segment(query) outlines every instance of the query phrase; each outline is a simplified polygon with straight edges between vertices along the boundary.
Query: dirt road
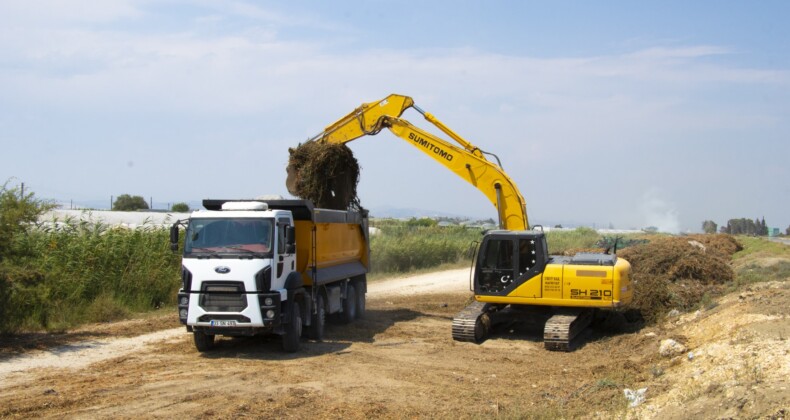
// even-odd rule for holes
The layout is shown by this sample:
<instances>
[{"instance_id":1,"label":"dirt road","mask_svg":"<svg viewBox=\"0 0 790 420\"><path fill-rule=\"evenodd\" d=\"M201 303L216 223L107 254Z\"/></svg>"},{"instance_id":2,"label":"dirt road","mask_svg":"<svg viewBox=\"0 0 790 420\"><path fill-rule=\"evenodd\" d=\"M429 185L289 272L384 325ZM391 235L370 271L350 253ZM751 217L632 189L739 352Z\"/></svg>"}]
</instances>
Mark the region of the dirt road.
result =
<instances>
[{"instance_id":1,"label":"dirt road","mask_svg":"<svg viewBox=\"0 0 790 420\"><path fill-rule=\"evenodd\" d=\"M786 416L789 404L790 350L790 288L787 281L762 284L727 296L710 309L669 319L664 325L627 333L590 331L586 345L571 354L544 351L539 327L524 322L502 330L481 345L454 342L449 335L451 318L469 299L467 270L452 271L391 280L370 284L367 317L349 326L330 325L324 342L303 342L303 351L296 354L282 353L278 339L222 339L216 352L200 354L172 314L86 328L68 335L25 340L0 352L0 417L185 417L224 418L252 417L329 418L401 418L538 417L657 418ZM669 357L658 354L660 341L671 338L687 348ZM630 409L623 390L645 388L646 402Z\"/></svg>"}]
</instances>

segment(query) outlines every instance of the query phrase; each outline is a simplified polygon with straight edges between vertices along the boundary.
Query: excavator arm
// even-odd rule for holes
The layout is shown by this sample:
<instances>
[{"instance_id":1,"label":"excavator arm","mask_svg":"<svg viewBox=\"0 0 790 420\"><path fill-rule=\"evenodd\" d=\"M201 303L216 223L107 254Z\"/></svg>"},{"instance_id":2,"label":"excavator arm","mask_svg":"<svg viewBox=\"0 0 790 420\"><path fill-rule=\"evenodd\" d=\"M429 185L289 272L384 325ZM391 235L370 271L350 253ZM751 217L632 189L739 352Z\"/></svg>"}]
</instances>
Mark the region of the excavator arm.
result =
<instances>
[{"instance_id":1,"label":"excavator arm","mask_svg":"<svg viewBox=\"0 0 790 420\"><path fill-rule=\"evenodd\" d=\"M330 125L323 131L309 140L338 144L344 144L366 135L375 135L385 128L404 140L480 190L496 208L498 213L500 228L510 230L524 230L529 228L525 202L516 185L504 171L499 163L494 163L485 158L486 153L461 137L438 120L415 105L411 97L393 94L379 101L363 104L352 112ZM415 126L400 117L407 108L413 108L419 112L430 122L455 141L457 145L449 142Z\"/></svg>"}]
</instances>

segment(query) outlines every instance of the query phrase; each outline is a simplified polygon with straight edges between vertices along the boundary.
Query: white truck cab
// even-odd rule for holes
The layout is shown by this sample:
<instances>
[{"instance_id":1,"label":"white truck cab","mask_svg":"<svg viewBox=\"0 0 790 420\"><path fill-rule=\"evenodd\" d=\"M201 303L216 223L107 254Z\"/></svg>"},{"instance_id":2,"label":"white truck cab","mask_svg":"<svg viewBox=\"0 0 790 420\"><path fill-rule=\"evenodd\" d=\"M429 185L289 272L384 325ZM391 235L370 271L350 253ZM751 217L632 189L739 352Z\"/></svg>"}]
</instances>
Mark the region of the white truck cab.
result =
<instances>
[{"instance_id":1,"label":"white truck cab","mask_svg":"<svg viewBox=\"0 0 790 420\"><path fill-rule=\"evenodd\" d=\"M313 209L311 203L298 200L241 201L228 200L204 200L206 209L193 212L187 221L177 221L171 229L171 248L178 250L179 226L186 225L181 272L182 287L178 295L179 320L194 334L196 347L202 352L214 347L214 337L218 335L238 336L243 335L275 334L283 336L283 346L286 351L298 351L303 325L322 336L324 319L333 307L337 313L350 308L342 303L348 299L350 281L364 296L366 263L326 264L335 268L324 272L339 273L318 283L316 274L319 267L315 215L321 213L322 209ZM303 242L312 242L299 247L302 251L301 264L297 263L297 237ZM303 219L299 225L303 233L297 236L297 223L294 218L295 210ZM354 303L360 304L357 291L352 290ZM361 225L353 221L346 224L352 227ZM363 235L365 247L367 251L367 235ZM337 225L335 220L325 224Z\"/></svg>"}]
</instances>

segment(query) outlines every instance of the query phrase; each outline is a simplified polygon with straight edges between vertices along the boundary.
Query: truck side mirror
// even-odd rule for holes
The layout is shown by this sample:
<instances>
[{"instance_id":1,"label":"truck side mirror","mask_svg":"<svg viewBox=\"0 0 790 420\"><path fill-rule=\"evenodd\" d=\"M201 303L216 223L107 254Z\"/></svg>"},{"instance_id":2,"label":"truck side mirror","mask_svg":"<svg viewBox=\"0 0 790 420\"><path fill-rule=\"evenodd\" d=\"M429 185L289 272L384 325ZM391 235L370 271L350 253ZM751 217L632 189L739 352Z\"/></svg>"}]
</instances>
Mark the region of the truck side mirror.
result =
<instances>
[{"instance_id":1,"label":"truck side mirror","mask_svg":"<svg viewBox=\"0 0 790 420\"><path fill-rule=\"evenodd\" d=\"M175 252L178 251L179 232L178 223L177 221L176 223L171 226L170 231L170 245L171 251Z\"/></svg>"},{"instance_id":2,"label":"truck side mirror","mask_svg":"<svg viewBox=\"0 0 790 420\"><path fill-rule=\"evenodd\" d=\"M292 226L287 226L285 234L286 236L286 253L291 254L295 253L296 245L295 228Z\"/></svg>"}]
</instances>

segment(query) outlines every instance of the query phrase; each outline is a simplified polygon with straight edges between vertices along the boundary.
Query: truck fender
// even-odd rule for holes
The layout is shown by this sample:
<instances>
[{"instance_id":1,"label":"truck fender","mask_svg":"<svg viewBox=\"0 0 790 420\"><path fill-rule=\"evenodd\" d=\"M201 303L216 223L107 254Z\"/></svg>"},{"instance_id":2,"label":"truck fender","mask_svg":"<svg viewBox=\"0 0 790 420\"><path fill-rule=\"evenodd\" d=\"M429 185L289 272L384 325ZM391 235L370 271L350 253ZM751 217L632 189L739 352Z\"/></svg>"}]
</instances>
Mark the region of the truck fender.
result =
<instances>
[{"instance_id":1,"label":"truck fender","mask_svg":"<svg viewBox=\"0 0 790 420\"><path fill-rule=\"evenodd\" d=\"M304 283L301 274L297 272L293 272L288 275L284 285L285 289L289 290L289 291L303 287Z\"/></svg>"},{"instance_id":2,"label":"truck fender","mask_svg":"<svg viewBox=\"0 0 790 420\"><path fill-rule=\"evenodd\" d=\"M289 313L292 308L292 302L299 300L300 302L300 308L302 312L302 318L305 325L309 326L310 322L308 314L310 314L312 310L312 304L311 299L305 299L305 292L303 280L301 274L297 272L292 272L287 277L284 285L287 292L287 297L288 301L287 306Z\"/></svg>"},{"instance_id":3,"label":"truck fender","mask_svg":"<svg viewBox=\"0 0 790 420\"><path fill-rule=\"evenodd\" d=\"M356 276L351 279L351 280L355 286L357 292L365 293L367 292L367 288L366 275L364 274L362 275Z\"/></svg>"}]
</instances>

